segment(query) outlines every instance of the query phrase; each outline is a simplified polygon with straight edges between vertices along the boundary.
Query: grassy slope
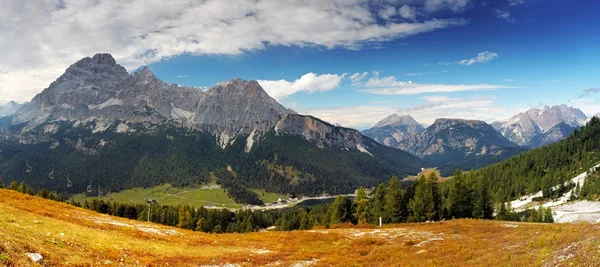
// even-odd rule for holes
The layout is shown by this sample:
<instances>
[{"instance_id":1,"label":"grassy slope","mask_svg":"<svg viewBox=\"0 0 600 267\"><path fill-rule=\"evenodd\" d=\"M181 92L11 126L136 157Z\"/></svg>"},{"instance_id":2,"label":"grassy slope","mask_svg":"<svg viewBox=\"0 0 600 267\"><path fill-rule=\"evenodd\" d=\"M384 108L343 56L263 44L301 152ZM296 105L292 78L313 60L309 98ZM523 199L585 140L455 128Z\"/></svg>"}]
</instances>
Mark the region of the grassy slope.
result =
<instances>
[{"instance_id":1,"label":"grassy slope","mask_svg":"<svg viewBox=\"0 0 600 267\"><path fill-rule=\"evenodd\" d=\"M119 265L122 261L124 266L142 265L147 266L195 266L207 264L216 265L228 263L246 266L289 266L296 263L313 264L317 266L356 266L369 265L392 266L459 266L468 265L491 266L568 266L571 262L576 266L598 266L600 262L598 247L600 243L600 227L588 224L532 224L491 221L459 220L438 223L394 225L376 229L368 228L356 228L287 232L268 232L244 234L207 234L107 216L67 205L6 190L0 190L0 259L8 259L8 266L27 266L31 264L24 253L35 252L43 254L47 266L86 265Z\"/></svg>"},{"instance_id":2,"label":"grassy slope","mask_svg":"<svg viewBox=\"0 0 600 267\"><path fill-rule=\"evenodd\" d=\"M210 189L192 188L188 187L184 188L178 188L168 185L164 185L148 188L134 188L111 194L111 196L116 202L128 203L132 200L136 203L144 203L144 198L154 198L161 205L172 205L185 204L197 207L212 204L219 207L236 208L240 208L244 205L235 202L223 189ZM72 197L77 201L81 203L85 200L101 199L107 201L108 197L87 197L83 194L77 194Z\"/></svg>"}]
</instances>

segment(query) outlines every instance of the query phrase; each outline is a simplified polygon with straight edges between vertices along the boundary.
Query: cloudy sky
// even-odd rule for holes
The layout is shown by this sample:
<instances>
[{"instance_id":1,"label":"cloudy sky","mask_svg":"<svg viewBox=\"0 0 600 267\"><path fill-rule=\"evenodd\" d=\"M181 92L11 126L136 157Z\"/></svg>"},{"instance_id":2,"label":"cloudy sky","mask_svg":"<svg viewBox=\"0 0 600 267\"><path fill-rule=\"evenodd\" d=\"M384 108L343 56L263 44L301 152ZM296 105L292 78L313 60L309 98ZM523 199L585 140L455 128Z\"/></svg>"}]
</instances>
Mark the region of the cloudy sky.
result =
<instances>
[{"instance_id":1,"label":"cloudy sky","mask_svg":"<svg viewBox=\"0 0 600 267\"><path fill-rule=\"evenodd\" d=\"M171 83L203 87L237 77L258 80L268 93L285 105L301 113L312 114L330 122L361 129L369 127L392 113L409 114L426 124L441 116L491 121L505 119L528 108L564 104L580 108L589 116L600 111L600 33L599 2L594 0L569 1L565 0L307 0L172 0L38 0L34 1L4 0L0 12L0 104L12 100L24 103L43 90L71 64L82 58L101 52L109 52L132 73L142 66L149 66L159 78Z\"/></svg>"}]
</instances>

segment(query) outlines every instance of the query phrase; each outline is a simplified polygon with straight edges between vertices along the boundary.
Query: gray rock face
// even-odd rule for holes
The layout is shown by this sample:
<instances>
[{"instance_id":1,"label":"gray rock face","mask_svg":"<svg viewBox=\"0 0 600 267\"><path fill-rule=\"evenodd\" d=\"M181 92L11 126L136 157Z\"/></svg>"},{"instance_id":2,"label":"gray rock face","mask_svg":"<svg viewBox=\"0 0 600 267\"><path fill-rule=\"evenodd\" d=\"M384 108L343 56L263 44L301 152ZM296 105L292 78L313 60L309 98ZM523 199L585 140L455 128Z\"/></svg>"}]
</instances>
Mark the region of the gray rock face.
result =
<instances>
[{"instance_id":1,"label":"gray rock face","mask_svg":"<svg viewBox=\"0 0 600 267\"><path fill-rule=\"evenodd\" d=\"M299 135L321 147L328 147L357 150L364 153L370 154L369 149L380 145L362 135L359 131L352 129L340 127L332 125L312 116L293 114L288 114L278 121L274 128L276 134Z\"/></svg>"},{"instance_id":2,"label":"gray rock face","mask_svg":"<svg viewBox=\"0 0 600 267\"><path fill-rule=\"evenodd\" d=\"M5 117L14 115L17 111L23 104L20 104L14 101L11 101L5 104L1 105L0 106L0 117Z\"/></svg>"},{"instance_id":3,"label":"gray rock face","mask_svg":"<svg viewBox=\"0 0 600 267\"><path fill-rule=\"evenodd\" d=\"M19 109L13 119L13 124L25 123L24 133L44 123L55 121L75 122L75 126L92 122L96 125L94 131L104 131L117 120L123 123L147 123L158 124L170 121L176 121L187 127L192 127L217 135L224 145L240 134L249 134L255 130L262 132L271 127L286 114L295 112L284 107L268 95L256 81L247 81L236 79L216 85L205 92L197 88L185 87L166 83L157 78L147 67L133 74L130 74L108 54L98 54L91 58L84 58L68 68L66 72L30 102Z\"/></svg>"},{"instance_id":4,"label":"gray rock face","mask_svg":"<svg viewBox=\"0 0 600 267\"><path fill-rule=\"evenodd\" d=\"M400 143L406 140L414 138L417 135L424 131L424 127L412 118L411 116L407 115L400 116L396 114L392 114L376 124L374 127L363 131L364 134L385 145L392 147L398 148Z\"/></svg>"},{"instance_id":5,"label":"gray rock face","mask_svg":"<svg viewBox=\"0 0 600 267\"><path fill-rule=\"evenodd\" d=\"M520 113L512 117L500 127L500 132L508 139L522 146L536 147L541 146L566 138L571 131L563 131L566 126L561 126L562 130L558 131L554 130L548 136L544 137L544 135L556 126L563 123L571 128L577 128L582 126L585 122L587 117L581 110L563 105L559 106L545 107L542 110L538 109L531 109L524 113ZM562 135L562 138L560 133L567 133Z\"/></svg>"}]
</instances>

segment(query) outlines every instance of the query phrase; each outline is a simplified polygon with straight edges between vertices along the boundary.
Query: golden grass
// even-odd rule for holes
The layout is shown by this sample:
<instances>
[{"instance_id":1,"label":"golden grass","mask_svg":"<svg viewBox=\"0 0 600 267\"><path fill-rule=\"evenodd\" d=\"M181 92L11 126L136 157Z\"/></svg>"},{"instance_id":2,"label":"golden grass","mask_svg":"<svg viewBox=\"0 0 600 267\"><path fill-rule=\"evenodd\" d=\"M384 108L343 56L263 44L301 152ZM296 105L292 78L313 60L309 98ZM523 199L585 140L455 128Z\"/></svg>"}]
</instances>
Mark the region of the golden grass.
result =
<instances>
[{"instance_id":1,"label":"golden grass","mask_svg":"<svg viewBox=\"0 0 600 267\"><path fill-rule=\"evenodd\" d=\"M0 189L0 260L7 259L4 264L10 266L28 266L32 264L24 253L33 252L42 253L46 266L89 266L93 265L114 266L176 266L192 266L232 264L242 266L290 266L296 264L322 266L548 266L600 266L600 226L588 224L538 224L472 220L458 220L434 223L389 225L382 227L340 225L334 229L316 229L308 231L278 232L266 232L243 234L208 234L108 216L72 206L14 192Z\"/></svg>"}]
</instances>

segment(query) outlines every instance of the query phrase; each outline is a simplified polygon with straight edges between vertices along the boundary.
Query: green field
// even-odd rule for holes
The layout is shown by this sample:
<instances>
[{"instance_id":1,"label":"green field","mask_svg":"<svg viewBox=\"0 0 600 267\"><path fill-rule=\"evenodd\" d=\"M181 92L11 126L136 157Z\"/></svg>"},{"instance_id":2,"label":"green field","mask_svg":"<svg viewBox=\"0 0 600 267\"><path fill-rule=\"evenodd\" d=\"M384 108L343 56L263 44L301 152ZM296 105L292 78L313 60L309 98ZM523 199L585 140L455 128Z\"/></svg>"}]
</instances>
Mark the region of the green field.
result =
<instances>
[{"instance_id":1,"label":"green field","mask_svg":"<svg viewBox=\"0 0 600 267\"><path fill-rule=\"evenodd\" d=\"M233 208L241 208L243 204L236 203L233 199L228 196L224 189L207 189L187 187L183 188L172 187L170 184L148 188L135 188L112 193L111 198L117 202L129 203L131 200L135 203L145 203L144 198L153 198L161 205L172 205L185 204L198 207L208 205L215 205L216 207ZM94 199L109 201L109 197L86 197L85 194L77 194L72 197L75 201L80 202L86 200L90 201ZM265 193L265 195L272 199L271 193Z\"/></svg>"},{"instance_id":2,"label":"green field","mask_svg":"<svg viewBox=\"0 0 600 267\"><path fill-rule=\"evenodd\" d=\"M270 192L267 192L263 189L253 189L254 192L256 192L261 200L266 203L269 203L277 201L280 196L279 194Z\"/></svg>"}]
</instances>

